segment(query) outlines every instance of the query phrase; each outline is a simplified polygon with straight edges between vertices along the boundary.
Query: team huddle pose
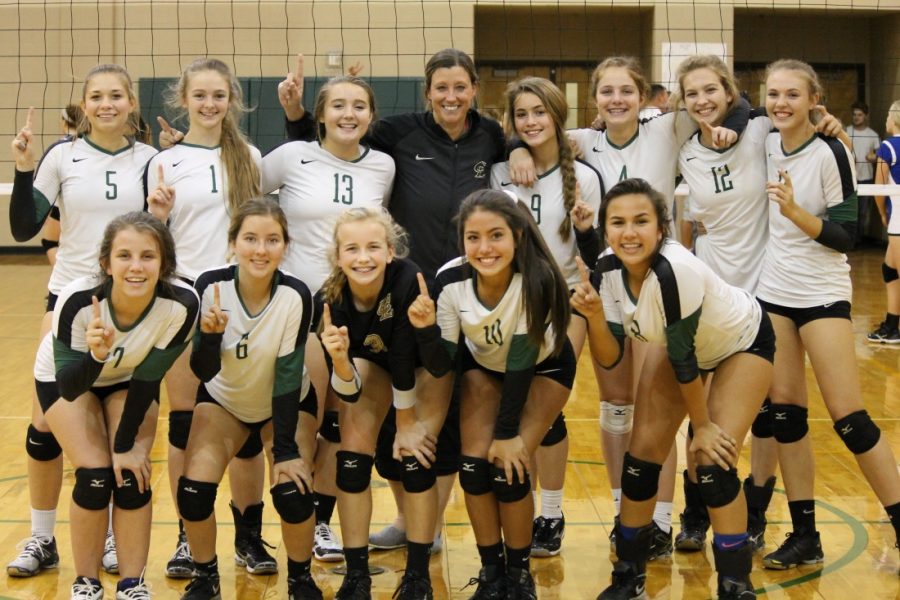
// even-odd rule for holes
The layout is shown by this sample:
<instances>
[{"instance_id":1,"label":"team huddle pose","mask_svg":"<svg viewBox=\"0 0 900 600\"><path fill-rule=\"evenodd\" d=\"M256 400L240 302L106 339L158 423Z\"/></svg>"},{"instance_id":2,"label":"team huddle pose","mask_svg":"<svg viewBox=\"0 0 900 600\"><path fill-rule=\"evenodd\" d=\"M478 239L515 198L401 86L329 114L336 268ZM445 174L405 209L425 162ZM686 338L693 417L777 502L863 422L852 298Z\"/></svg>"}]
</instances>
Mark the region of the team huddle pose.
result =
<instances>
[{"instance_id":1,"label":"team huddle pose","mask_svg":"<svg viewBox=\"0 0 900 600\"><path fill-rule=\"evenodd\" d=\"M594 71L590 84L604 128L566 131L566 95L548 79L527 76L507 86L503 126L472 108L478 81L471 57L449 48L432 56L425 68L426 111L376 120L376 95L358 73L333 78L319 88L312 112L302 107L303 59L279 86L289 140L262 157L237 126L244 109L238 80L224 63L211 57L192 61L168 92L168 108L188 119L184 135L160 118L166 150L159 152L139 141L143 130L130 76L118 65L98 65L86 75L79 111L65 113L73 132L49 148L35 168L32 110L12 145L16 168L9 220L16 241L42 232L55 256L34 371L36 393L26 438L32 533L6 571L13 576L33 576L60 563L54 533L64 451L76 471L70 512L75 600L101 600L100 569L119 574L117 600L150 599L145 575L151 528L150 462L163 378L169 400L168 475L179 516L179 535L166 576L189 579L183 600L220 600L215 502L222 476L229 470L236 563L255 575L279 570L261 535L266 464L287 557L287 587L290 600L321 600L310 561L346 561L346 573L335 599L371 598L370 549L407 548L406 568L395 596L403 600L432 599L428 557L441 549L442 516L457 472L481 561L472 600L537 599L529 558L558 555L565 535L562 495L569 443L563 412L586 341L601 391L601 438L615 505L612 580L597 600L646 599L647 561L702 548L712 524L718 599L753 599L752 556L765 546L766 513L780 463L793 526L785 542L762 558L766 568L784 569L825 560L815 520L804 362L808 355L837 433L852 453L896 529L900 526L900 479L889 443L863 408L850 325L850 278L846 255L855 234L856 188L848 137L821 105L817 74L804 62L782 59L767 67L765 109L750 110L722 59L692 56L679 67L673 112L643 120L637 115L650 90L634 58L608 57ZM677 430L689 418L682 529L673 541L671 522ZM399 511L391 526L371 533L373 467L389 482ZM900 303L893 236L884 263L889 312L881 328L896 332ZM899 181L896 135L878 150L877 183ZM674 228L674 188L679 173L691 188L678 243ZM752 431L751 472L742 484L736 466L746 434ZM878 207L892 237L898 217ZM342 542L329 525L338 507ZM895 102L887 129L900 131Z\"/></svg>"}]
</instances>

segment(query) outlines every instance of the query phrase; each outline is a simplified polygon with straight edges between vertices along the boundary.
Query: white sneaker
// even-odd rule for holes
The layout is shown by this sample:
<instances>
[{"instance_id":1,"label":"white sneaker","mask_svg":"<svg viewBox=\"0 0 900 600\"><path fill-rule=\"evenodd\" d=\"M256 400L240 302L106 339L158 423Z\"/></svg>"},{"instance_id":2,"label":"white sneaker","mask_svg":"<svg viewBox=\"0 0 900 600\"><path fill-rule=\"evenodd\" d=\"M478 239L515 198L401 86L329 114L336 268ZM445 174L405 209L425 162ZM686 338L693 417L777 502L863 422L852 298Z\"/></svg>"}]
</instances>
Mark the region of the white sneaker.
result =
<instances>
[{"instance_id":1,"label":"white sneaker","mask_svg":"<svg viewBox=\"0 0 900 600\"><path fill-rule=\"evenodd\" d=\"M57 568L59 561L55 538L46 539L34 537L25 539L16 546L20 553L7 566L7 574L14 577L28 577L33 576L45 569Z\"/></svg>"},{"instance_id":2,"label":"white sneaker","mask_svg":"<svg viewBox=\"0 0 900 600\"><path fill-rule=\"evenodd\" d=\"M86 577L77 577L72 586L71 600L102 600L104 595L104 591L102 586L98 580Z\"/></svg>"},{"instance_id":3,"label":"white sneaker","mask_svg":"<svg viewBox=\"0 0 900 600\"><path fill-rule=\"evenodd\" d=\"M325 562L338 562L344 560L343 548L341 543L328 524L324 523L317 523L315 527L313 554L317 560Z\"/></svg>"},{"instance_id":4,"label":"white sneaker","mask_svg":"<svg viewBox=\"0 0 900 600\"><path fill-rule=\"evenodd\" d=\"M131 587L122 589L117 587L116 600L151 600L150 588L149 584L145 582L142 575L138 580L136 584Z\"/></svg>"},{"instance_id":5,"label":"white sneaker","mask_svg":"<svg viewBox=\"0 0 900 600\"><path fill-rule=\"evenodd\" d=\"M102 569L109 574L119 574L119 569L117 554L116 541L114 535L111 533L107 533L104 546L104 550L101 562Z\"/></svg>"}]
</instances>

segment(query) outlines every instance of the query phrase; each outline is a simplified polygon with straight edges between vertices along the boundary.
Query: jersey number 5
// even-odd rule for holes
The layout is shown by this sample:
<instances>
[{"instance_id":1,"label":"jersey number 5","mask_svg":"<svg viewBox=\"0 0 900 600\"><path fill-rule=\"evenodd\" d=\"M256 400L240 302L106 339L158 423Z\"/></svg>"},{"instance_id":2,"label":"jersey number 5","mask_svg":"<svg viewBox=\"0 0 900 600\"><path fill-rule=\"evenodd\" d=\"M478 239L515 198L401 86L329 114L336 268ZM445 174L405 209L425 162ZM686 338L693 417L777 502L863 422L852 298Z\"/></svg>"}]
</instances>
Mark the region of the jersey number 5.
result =
<instances>
[{"instance_id":1,"label":"jersey number 5","mask_svg":"<svg viewBox=\"0 0 900 600\"><path fill-rule=\"evenodd\" d=\"M113 182L112 177L117 173L114 171L106 171L105 178L107 188L105 196L106 200L115 200L117 197L117 184Z\"/></svg>"}]
</instances>

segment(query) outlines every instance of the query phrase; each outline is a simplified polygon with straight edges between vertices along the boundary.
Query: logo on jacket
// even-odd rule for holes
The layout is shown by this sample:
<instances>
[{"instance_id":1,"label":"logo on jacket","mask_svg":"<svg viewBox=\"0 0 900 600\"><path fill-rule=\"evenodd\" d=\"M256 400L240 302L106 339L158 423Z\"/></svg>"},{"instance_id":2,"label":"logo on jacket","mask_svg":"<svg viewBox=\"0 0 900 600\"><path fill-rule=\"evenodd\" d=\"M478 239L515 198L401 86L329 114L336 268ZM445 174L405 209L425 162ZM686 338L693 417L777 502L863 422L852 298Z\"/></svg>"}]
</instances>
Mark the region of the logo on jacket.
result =
<instances>
[{"instance_id":1,"label":"logo on jacket","mask_svg":"<svg viewBox=\"0 0 900 600\"><path fill-rule=\"evenodd\" d=\"M485 161L480 161L474 165L474 178L482 178L486 177L487 165Z\"/></svg>"},{"instance_id":2,"label":"logo on jacket","mask_svg":"<svg viewBox=\"0 0 900 600\"><path fill-rule=\"evenodd\" d=\"M371 353L375 354L387 351L387 348L380 336L376 334L368 334L364 341L364 346L368 348Z\"/></svg>"},{"instance_id":3,"label":"logo on jacket","mask_svg":"<svg viewBox=\"0 0 900 600\"><path fill-rule=\"evenodd\" d=\"M380 322L391 318L394 316L391 299L391 294L389 293L379 304L376 313Z\"/></svg>"}]
</instances>

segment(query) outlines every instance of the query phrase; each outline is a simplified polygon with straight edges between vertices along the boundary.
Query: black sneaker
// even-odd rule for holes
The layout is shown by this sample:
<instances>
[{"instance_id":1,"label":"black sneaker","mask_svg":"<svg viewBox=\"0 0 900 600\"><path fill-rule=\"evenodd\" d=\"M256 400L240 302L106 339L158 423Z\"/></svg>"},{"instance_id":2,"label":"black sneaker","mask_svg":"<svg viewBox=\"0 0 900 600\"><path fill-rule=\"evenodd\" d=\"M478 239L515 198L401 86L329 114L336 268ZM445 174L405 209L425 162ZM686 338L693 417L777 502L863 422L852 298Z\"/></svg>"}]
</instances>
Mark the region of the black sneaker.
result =
<instances>
[{"instance_id":1,"label":"black sneaker","mask_svg":"<svg viewBox=\"0 0 900 600\"><path fill-rule=\"evenodd\" d=\"M288 578L288 600L323 600L323 594L316 584L311 573L307 573L296 579Z\"/></svg>"},{"instance_id":2,"label":"black sneaker","mask_svg":"<svg viewBox=\"0 0 900 600\"><path fill-rule=\"evenodd\" d=\"M185 589L185 593L181 596L181 600L221 600L220 585L220 581L218 573L206 574L196 574Z\"/></svg>"},{"instance_id":3,"label":"black sneaker","mask_svg":"<svg viewBox=\"0 0 900 600\"><path fill-rule=\"evenodd\" d=\"M346 572L341 586L334 597L334 600L371 600L371 577L367 571L355 570Z\"/></svg>"},{"instance_id":4,"label":"black sneaker","mask_svg":"<svg viewBox=\"0 0 900 600\"><path fill-rule=\"evenodd\" d=\"M687 507L679 516L681 526L681 530L675 538L674 546L678 551L687 552L695 552L703 549L706 541L707 532L710 526L710 522L707 517Z\"/></svg>"},{"instance_id":5,"label":"black sneaker","mask_svg":"<svg viewBox=\"0 0 900 600\"><path fill-rule=\"evenodd\" d=\"M398 587L391 598L399 600L433 600L433 593L431 583L429 579L413 571L406 571Z\"/></svg>"},{"instance_id":6,"label":"black sneaker","mask_svg":"<svg viewBox=\"0 0 900 600\"><path fill-rule=\"evenodd\" d=\"M815 564L823 562L824 556L821 545L819 532L807 532L799 531L786 534L786 539L778 549L763 558L763 566L769 569L782 570L796 567L801 564Z\"/></svg>"},{"instance_id":7,"label":"black sneaker","mask_svg":"<svg viewBox=\"0 0 900 600\"><path fill-rule=\"evenodd\" d=\"M652 524L653 530L651 540L650 551L647 560L650 561L672 557L673 549L673 538L671 528L668 533L664 532L654 521Z\"/></svg>"},{"instance_id":8,"label":"black sneaker","mask_svg":"<svg viewBox=\"0 0 900 600\"><path fill-rule=\"evenodd\" d=\"M547 518L540 516L534 521L531 557L549 557L558 555L561 549L561 543L565 535L565 521L564 516L557 518Z\"/></svg>"},{"instance_id":9,"label":"black sneaker","mask_svg":"<svg viewBox=\"0 0 900 600\"><path fill-rule=\"evenodd\" d=\"M277 573L277 561L267 552L266 547L274 549L275 547L264 541L261 536L262 524L263 503L252 505L246 508L243 514L231 502L230 507L233 514L235 525L235 563L240 566L244 566L249 573L259 575Z\"/></svg>"},{"instance_id":10,"label":"black sneaker","mask_svg":"<svg viewBox=\"0 0 900 600\"><path fill-rule=\"evenodd\" d=\"M872 343L895 344L900 343L900 331L896 328L891 329L886 322L882 322L877 329L867 335L867 341Z\"/></svg>"},{"instance_id":11,"label":"black sneaker","mask_svg":"<svg viewBox=\"0 0 900 600\"><path fill-rule=\"evenodd\" d=\"M477 585L476 591L468 600L504 600L507 598L506 591L506 580L503 566L499 565L489 565L481 568L478 578L471 578L467 584L463 589L472 585Z\"/></svg>"},{"instance_id":12,"label":"black sneaker","mask_svg":"<svg viewBox=\"0 0 900 600\"><path fill-rule=\"evenodd\" d=\"M31 577L46 569L57 568L59 561L59 557L55 537L48 538L30 537L22 541L18 546L19 553L7 566L7 575L14 577Z\"/></svg>"},{"instance_id":13,"label":"black sneaker","mask_svg":"<svg viewBox=\"0 0 900 600\"><path fill-rule=\"evenodd\" d=\"M508 568L505 579L506 579L507 600L537 600L536 590L534 581L528 569L518 568Z\"/></svg>"},{"instance_id":14,"label":"black sneaker","mask_svg":"<svg viewBox=\"0 0 900 600\"><path fill-rule=\"evenodd\" d=\"M181 579L186 579L194 577L194 564L191 553L185 533L183 531L179 533L175 552L172 558L168 562L166 568L166 576L170 578Z\"/></svg>"},{"instance_id":15,"label":"black sneaker","mask_svg":"<svg viewBox=\"0 0 900 600\"><path fill-rule=\"evenodd\" d=\"M646 577L646 573L639 573L634 563L619 561L616 564L612 573L612 583L597 598L597 600L647 600L647 595L645 589Z\"/></svg>"},{"instance_id":16,"label":"black sneaker","mask_svg":"<svg viewBox=\"0 0 900 600\"><path fill-rule=\"evenodd\" d=\"M752 586L747 582L741 582L730 579L724 579L718 583L717 600L748 600L756 598L757 596Z\"/></svg>"}]
</instances>

